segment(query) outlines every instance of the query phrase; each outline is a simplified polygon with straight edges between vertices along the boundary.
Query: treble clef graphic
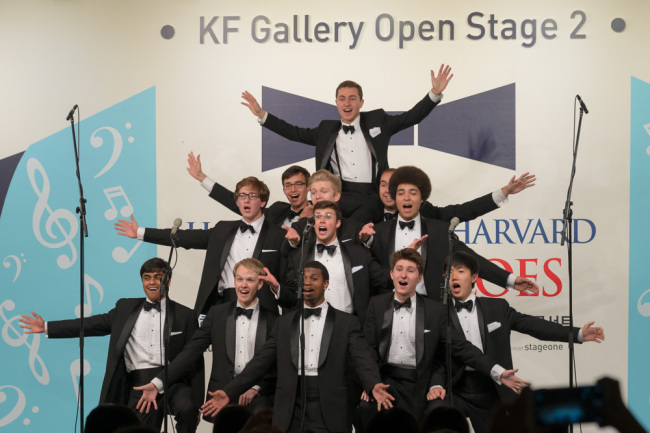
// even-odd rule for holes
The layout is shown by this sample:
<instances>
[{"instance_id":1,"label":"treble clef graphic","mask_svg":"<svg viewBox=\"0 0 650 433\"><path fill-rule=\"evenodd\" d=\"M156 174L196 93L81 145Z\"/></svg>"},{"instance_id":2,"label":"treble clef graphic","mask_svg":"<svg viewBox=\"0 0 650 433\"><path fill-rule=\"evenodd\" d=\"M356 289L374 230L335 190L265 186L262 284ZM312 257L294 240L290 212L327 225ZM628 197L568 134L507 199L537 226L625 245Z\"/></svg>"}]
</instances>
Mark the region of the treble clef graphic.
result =
<instances>
[{"instance_id":1,"label":"treble clef graphic","mask_svg":"<svg viewBox=\"0 0 650 433\"><path fill-rule=\"evenodd\" d=\"M14 316L8 319L4 313L4 310L9 311L13 311L15 307L15 303L11 300L7 298L0 306L0 316L4 322L1 333L4 342L13 347L19 347L25 344L29 349L29 365L32 372L37 381L43 385L47 385L50 379L48 370L38 352L40 341L40 334L23 334L19 328L14 327L13 322L19 321L20 315ZM40 375L36 370L36 362L38 362L40 369L42 373ZM31 344L27 341L30 335L34 335ZM10 335L10 330L13 335Z\"/></svg>"},{"instance_id":2,"label":"treble clef graphic","mask_svg":"<svg viewBox=\"0 0 650 433\"><path fill-rule=\"evenodd\" d=\"M77 253L76 248L72 241L77 233L78 228L78 224L73 213L65 209L58 209L53 211L48 204L50 189L50 185L47 174L39 161L34 158L30 158L27 162L27 169L29 178L32 186L38 198L34 211L32 224L34 235L41 244L47 248L56 249L66 246L70 246L71 252L70 257L64 254L60 255L57 259L57 265L62 269L70 268L76 261L77 257ZM45 211L49 214L45 222L45 230L50 239L55 242L49 242L44 239L41 230L41 220ZM37 172L41 175L42 189L38 186L35 174ZM59 240L61 236L56 236L53 230L54 226L56 226L64 239ZM67 222L67 228L62 222Z\"/></svg>"}]
</instances>

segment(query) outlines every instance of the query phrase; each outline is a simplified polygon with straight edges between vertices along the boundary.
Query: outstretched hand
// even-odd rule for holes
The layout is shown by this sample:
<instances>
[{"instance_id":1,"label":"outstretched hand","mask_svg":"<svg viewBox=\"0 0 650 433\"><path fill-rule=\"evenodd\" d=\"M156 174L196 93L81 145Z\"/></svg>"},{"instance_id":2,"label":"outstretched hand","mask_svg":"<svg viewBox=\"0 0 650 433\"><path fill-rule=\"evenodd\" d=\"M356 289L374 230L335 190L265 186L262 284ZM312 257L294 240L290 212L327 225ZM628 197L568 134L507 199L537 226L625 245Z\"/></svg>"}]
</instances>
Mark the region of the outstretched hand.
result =
<instances>
[{"instance_id":1,"label":"outstretched hand","mask_svg":"<svg viewBox=\"0 0 650 433\"><path fill-rule=\"evenodd\" d=\"M536 176L533 174L532 176L528 171L517 178L514 176L511 178L507 185L502 188L503 194L507 197L511 194L515 194L520 192L528 188L535 186Z\"/></svg>"},{"instance_id":2,"label":"outstretched hand","mask_svg":"<svg viewBox=\"0 0 650 433\"><path fill-rule=\"evenodd\" d=\"M266 113L261 107L257 101L247 90L242 93L242 97L245 102L241 102L241 104L249 108L252 113L259 118L263 118Z\"/></svg>"},{"instance_id":3,"label":"outstretched hand","mask_svg":"<svg viewBox=\"0 0 650 433\"><path fill-rule=\"evenodd\" d=\"M602 327L591 327L596 322L592 321L582 326L582 332L584 341L594 341L600 344L605 338L604 331Z\"/></svg>"},{"instance_id":4,"label":"outstretched hand","mask_svg":"<svg viewBox=\"0 0 650 433\"><path fill-rule=\"evenodd\" d=\"M377 403L377 410L381 411L382 408L389 409L393 407L392 402L396 399L390 394L386 390L390 385L385 384L381 383L377 383L373 388L372 393L374 398Z\"/></svg>"},{"instance_id":5,"label":"outstretched hand","mask_svg":"<svg viewBox=\"0 0 650 433\"><path fill-rule=\"evenodd\" d=\"M422 236L424 237L414 239L412 243L410 244L408 248L411 248L417 250L419 249L428 237L428 233L427 235Z\"/></svg>"},{"instance_id":6,"label":"outstretched hand","mask_svg":"<svg viewBox=\"0 0 650 433\"><path fill-rule=\"evenodd\" d=\"M141 413L149 413L152 404L156 411L158 408L156 398L158 394L158 389L154 384L150 382L142 386L132 388L137 391L142 391L142 395L136 406L136 410L137 410Z\"/></svg>"},{"instance_id":7,"label":"outstretched hand","mask_svg":"<svg viewBox=\"0 0 650 433\"><path fill-rule=\"evenodd\" d=\"M519 378L515 375L519 369L513 369L511 370L507 370L503 372L500 379L503 384L514 391L514 392L518 394L526 387L530 386L531 383Z\"/></svg>"},{"instance_id":8,"label":"outstretched hand","mask_svg":"<svg viewBox=\"0 0 650 433\"><path fill-rule=\"evenodd\" d=\"M530 294L536 294L539 292L539 288L536 283L528 279L524 278L520 276L517 276L514 285L514 289L523 293Z\"/></svg>"},{"instance_id":9,"label":"outstretched hand","mask_svg":"<svg viewBox=\"0 0 650 433\"><path fill-rule=\"evenodd\" d=\"M300 242L301 238L297 231L291 227L284 225L281 227L287 232L285 236L285 238L293 247L297 246Z\"/></svg>"},{"instance_id":10,"label":"outstretched hand","mask_svg":"<svg viewBox=\"0 0 650 433\"><path fill-rule=\"evenodd\" d=\"M188 173L194 178L201 182L207 177L202 171L202 168L200 158L200 154L195 157L192 151L188 155L188 159L187 161L189 165L187 169Z\"/></svg>"},{"instance_id":11,"label":"outstretched hand","mask_svg":"<svg viewBox=\"0 0 650 433\"><path fill-rule=\"evenodd\" d=\"M447 86L449 82L453 77L453 74L450 75L451 69L452 68L448 65L441 64L437 78L434 72L435 71L431 70L431 74L432 92L436 95L440 95L444 91Z\"/></svg>"},{"instance_id":12,"label":"outstretched hand","mask_svg":"<svg viewBox=\"0 0 650 433\"><path fill-rule=\"evenodd\" d=\"M201 407L201 412L205 416L212 416L216 415L219 411L229 403L229 398L225 392L221 390L218 390L214 392L207 391L212 398L205 403Z\"/></svg>"},{"instance_id":13,"label":"outstretched hand","mask_svg":"<svg viewBox=\"0 0 650 433\"><path fill-rule=\"evenodd\" d=\"M25 325L20 325L20 327L26 329L25 334L38 333L43 333L45 330L44 323L45 323L41 316L32 311L30 313L34 316L33 318L29 316L25 315L21 315L19 319L21 323L25 323Z\"/></svg>"},{"instance_id":14,"label":"outstretched hand","mask_svg":"<svg viewBox=\"0 0 650 433\"><path fill-rule=\"evenodd\" d=\"M359 237L361 241L365 243L376 233L374 229L374 225L371 221L370 223L365 224L359 234Z\"/></svg>"},{"instance_id":15,"label":"outstretched hand","mask_svg":"<svg viewBox=\"0 0 650 433\"><path fill-rule=\"evenodd\" d=\"M126 236L130 238L136 238L137 236L138 225L132 214L130 217L130 221L122 220L118 220L114 225L114 226L118 233L118 235Z\"/></svg>"}]
</instances>

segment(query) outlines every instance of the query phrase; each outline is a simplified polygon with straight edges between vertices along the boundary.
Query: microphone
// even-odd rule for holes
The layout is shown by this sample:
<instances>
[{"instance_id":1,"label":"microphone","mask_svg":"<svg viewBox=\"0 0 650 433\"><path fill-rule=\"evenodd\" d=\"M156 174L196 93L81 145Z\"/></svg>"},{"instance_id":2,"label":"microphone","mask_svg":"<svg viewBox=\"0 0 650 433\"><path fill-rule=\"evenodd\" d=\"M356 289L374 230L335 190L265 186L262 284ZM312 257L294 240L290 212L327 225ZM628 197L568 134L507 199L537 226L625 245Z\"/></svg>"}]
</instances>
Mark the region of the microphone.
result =
<instances>
[{"instance_id":1,"label":"microphone","mask_svg":"<svg viewBox=\"0 0 650 433\"><path fill-rule=\"evenodd\" d=\"M180 218L176 218L173 223L173 226L171 230L171 236L176 236L176 234L179 228L182 224L182 219Z\"/></svg>"},{"instance_id":2,"label":"microphone","mask_svg":"<svg viewBox=\"0 0 650 433\"><path fill-rule=\"evenodd\" d=\"M582 100L580 96L581 95L576 95L576 97L578 100L581 107L585 114L587 114L589 113L586 106Z\"/></svg>"},{"instance_id":3,"label":"microphone","mask_svg":"<svg viewBox=\"0 0 650 433\"><path fill-rule=\"evenodd\" d=\"M304 230L305 233L309 232L314 226L315 225L315 221L314 217L310 217L309 219L308 217L307 223Z\"/></svg>"},{"instance_id":4,"label":"microphone","mask_svg":"<svg viewBox=\"0 0 650 433\"><path fill-rule=\"evenodd\" d=\"M70 111L67 117L66 116L66 121L70 121L73 117L75 111L78 107L78 105L76 103Z\"/></svg>"},{"instance_id":5,"label":"microphone","mask_svg":"<svg viewBox=\"0 0 650 433\"><path fill-rule=\"evenodd\" d=\"M453 232L460 222L459 218L457 217L453 217L450 222L449 230L448 231L449 233Z\"/></svg>"}]
</instances>

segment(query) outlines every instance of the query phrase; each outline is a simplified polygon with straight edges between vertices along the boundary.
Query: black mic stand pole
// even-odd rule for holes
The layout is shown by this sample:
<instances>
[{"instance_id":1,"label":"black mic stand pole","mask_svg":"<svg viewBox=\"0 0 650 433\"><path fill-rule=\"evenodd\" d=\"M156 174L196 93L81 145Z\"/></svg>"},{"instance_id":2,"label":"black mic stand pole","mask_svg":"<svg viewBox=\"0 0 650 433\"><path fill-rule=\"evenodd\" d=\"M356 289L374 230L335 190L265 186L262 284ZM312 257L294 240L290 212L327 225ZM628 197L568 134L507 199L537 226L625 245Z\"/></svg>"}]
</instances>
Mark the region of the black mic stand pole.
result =
<instances>
[{"instance_id":1,"label":"black mic stand pole","mask_svg":"<svg viewBox=\"0 0 650 433\"><path fill-rule=\"evenodd\" d=\"M306 261L307 251L307 246L311 233L312 226L308 220L307 224L303 232L303 236L301 246L301 253L299 269L298 286L297 298L299 306L300 322L299 342L300 346L300 358L301 396L300 433L305 433L306 398L307 388L306 386L305 365L305 339L304 330L305 326L304 309L304 266Z\"/></svg>"},{"instance_id":2,"label":"black mic stand pole","mask_svg":"<svg viewBox=\"0 0 650 433\"><path fill-rule=\"evenodd\" d=\"M79 396L78 394L80 413L80 431L84 432L84 392L85 388L84 383L84 322L85 310L84 293L85 257L85 245L84 238L88 236L86 216L86 205L87 200L84 198L83 189L80 173L80 160L75 133L73 112L77 106L75 106L66 119L70 121L71 126L76 167L76 174L78 182L79 194L79 205L75 212L79 214L80 230L80 251L79 255L80 269L80 319L79 342L80 355L79 388Z\"/></svg>"},{"instance_id":3,"label":"black mic stand pole","mask_svg":"<svg viewBox=\"0 0 650 433\"><path fill-rule=\"evenodd\" d=\"M163 344L165 356L163 362L163 419L163 432L168 433L168 402L167 398L168 384L168 364L169 366L168 348L170 336L170 329L169 317L170 305L168 293L169 289L169 284L171 277L171 262L173 254L177 247L176 242L178 239L175 234L170 234L171 245L168 259L160 289L160 300L162 305L163 295L167 300L166 311L163 330Z\"/></svg>"},{"instance_id":4,"label":"black mic stand pole","mask_svg":"<svg viewBox=\"0 0 650 433\"><path fill-rule=\"evenodd\" d=\"M447 394L449 398L450 405L453 405L452 376L452 350L451 346L452 342L451 321L451 312L449 304L450 290L450 280L451 264L453 248L453 229L448 232L449 250L447 261L447 268L443 285L441 286L443 301L443 309L446 313L446 327L445 346L446 350Z\"/></svg>"},{"instance_id":5,"label":"black mic stand pole","mask_svg":"<svg viewBox=\"0 0 650 433\"><path fill-rule=\"evenodd\" d=\"M569 352L569 387L574 389L574 375L573 377L574 355L573 320L573 280L572 229L572 207L573 203L571 200L572 190L576 169L577 154L580 135L583 112L585 108L581 102L580 109L578 127L573 150L573 159L569 185L565 207L563 211L563 227L561 241L561 246L563 246L566 238L567 243L568 261L569 297L569 334L568 338ZM573 432L573 425L570 425L570 432Z\"/></svg>"}]
</instances>

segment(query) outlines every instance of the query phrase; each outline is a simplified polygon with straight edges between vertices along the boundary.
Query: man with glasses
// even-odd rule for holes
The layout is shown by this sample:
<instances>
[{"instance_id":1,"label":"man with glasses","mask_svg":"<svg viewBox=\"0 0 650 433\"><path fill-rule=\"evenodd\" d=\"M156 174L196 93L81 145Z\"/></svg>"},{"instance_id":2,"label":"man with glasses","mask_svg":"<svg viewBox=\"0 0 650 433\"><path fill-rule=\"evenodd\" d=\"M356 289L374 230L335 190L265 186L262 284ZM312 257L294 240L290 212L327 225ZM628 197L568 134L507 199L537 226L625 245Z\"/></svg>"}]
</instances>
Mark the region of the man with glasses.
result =
<instances>
[{"instance_id":1,"label":"man with glasses","mask_svg":"<svg viewBox=\"0 0 650 433\"><path fill-rule=\"evenodd\" d=\"M206 314L210 307L214 305L235 300L233 271L235 264L246 258L254 258L262 262L272 274L283 277L285 265L280 252L285 233L281 228L267 221L263 212L269 198L269 190L265 183L254 177L247 177L237 183L234 195L242 220L221 221L209 230L178 230L176 246L188 249L206 249L206 255L194 309L197 315ZM139 227L132 214L130 221L120 220L114 226L120 235L161 245L170 245L171 229L156 229ZM277 301L266 284L258 294L261 305L272 310L277 310Z\"/></svg>"},{"instance_id":2,"label":"man with glasses","mask_svg":"<svg viewBox=\"0 0 650 433\"><path fill-rule=\"evenodd\" d=\"M265 216L272 224L289 227L299 219L312 217L311 207L307 199L307 181L310 175L306 169L300 166L294 165L283 171L281 179L284 193L288 202L278 201L266 207L264 212ZM200 155L194 156L192 151L188 155L188 171L191 176L201 182L201 186L209 192L209 196L235 213L240 214L236 199L233 199L233 192L208 177L202 170Z\"/></svg>"}]
</instances>

